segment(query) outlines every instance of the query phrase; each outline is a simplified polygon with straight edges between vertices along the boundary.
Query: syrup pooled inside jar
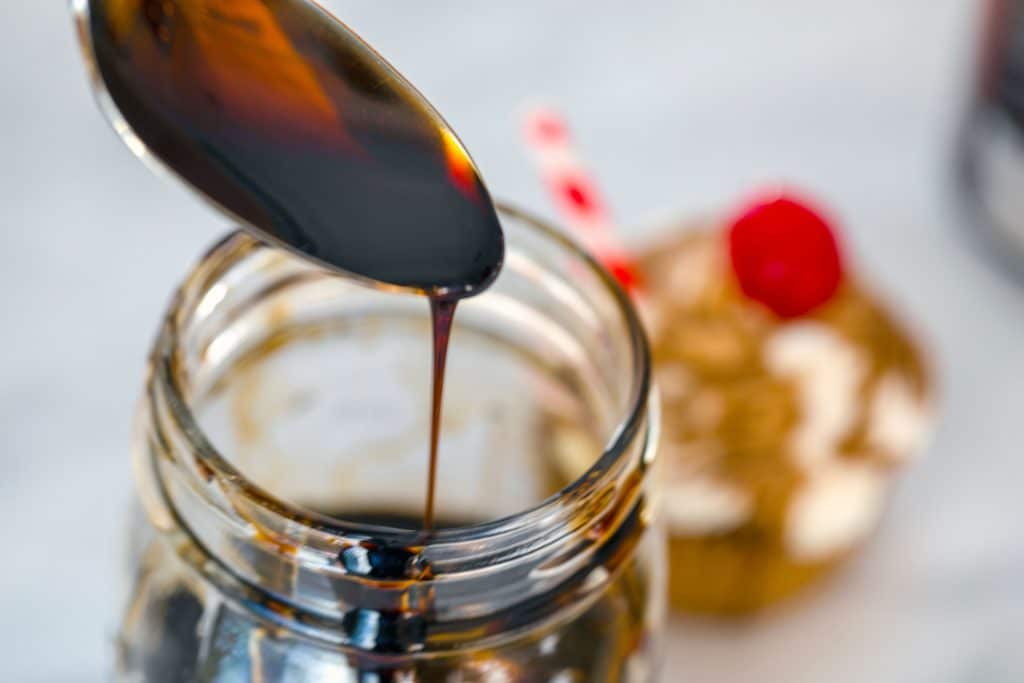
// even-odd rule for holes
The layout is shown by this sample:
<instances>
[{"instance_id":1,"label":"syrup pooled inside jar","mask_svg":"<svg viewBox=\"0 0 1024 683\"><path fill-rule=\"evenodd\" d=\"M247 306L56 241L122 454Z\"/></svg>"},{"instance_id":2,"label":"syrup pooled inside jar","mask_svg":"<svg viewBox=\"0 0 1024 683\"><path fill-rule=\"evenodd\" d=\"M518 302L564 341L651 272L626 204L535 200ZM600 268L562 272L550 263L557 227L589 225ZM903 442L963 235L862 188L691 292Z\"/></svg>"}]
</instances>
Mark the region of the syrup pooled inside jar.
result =
<instances>
[{"instance_id":1,"label":"syrup pooled inside jar","mask_svg":"<svg viewBox=\"0 0 1024 683\"><path fill-rule=\"evenodd\" d=\"M89 3L88 33L100 80L127 127L118 126L135 152L151 154L195 189L259 235L330 268L381 286L415 291L432 298L434 365L430 468L424 528L431 529L445 357L457 300L483 291L499 273L505 249L496 211L479 173L451 129L412 86L354 33L313 3L301 0L95 0Z\"/></svg>"}]
</instances>

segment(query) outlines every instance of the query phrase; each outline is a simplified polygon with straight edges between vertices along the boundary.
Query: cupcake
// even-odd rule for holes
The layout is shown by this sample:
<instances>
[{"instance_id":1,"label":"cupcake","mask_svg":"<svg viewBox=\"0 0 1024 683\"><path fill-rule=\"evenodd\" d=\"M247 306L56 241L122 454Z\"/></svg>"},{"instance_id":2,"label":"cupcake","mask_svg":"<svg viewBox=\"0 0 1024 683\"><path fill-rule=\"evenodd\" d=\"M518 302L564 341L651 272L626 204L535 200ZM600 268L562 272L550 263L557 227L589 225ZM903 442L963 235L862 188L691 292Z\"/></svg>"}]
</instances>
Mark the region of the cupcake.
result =
<instances>
[{"instance_id":1,"label":"cupcake","mask_svg":"<svg viewBox=\"0 0 1024 683\"><path fill-rule=\"evenodd\" d=\"M802 201L780 197L752 204L732 220L695 226L645 250L634 262L644 293L640 307L650 336L656 378L662 401L661 479L662 515L669 533L670 601L677 610L722 614L752 613L790 596L838 566L864 544L881 519L893 475L921 450L931 425L931 387L922 354L901 326L843 261L835 233L819 211ZM555 459L565 476L575 476L583 464L565 438L556 439Z\"/></svg>"}]
</instances>

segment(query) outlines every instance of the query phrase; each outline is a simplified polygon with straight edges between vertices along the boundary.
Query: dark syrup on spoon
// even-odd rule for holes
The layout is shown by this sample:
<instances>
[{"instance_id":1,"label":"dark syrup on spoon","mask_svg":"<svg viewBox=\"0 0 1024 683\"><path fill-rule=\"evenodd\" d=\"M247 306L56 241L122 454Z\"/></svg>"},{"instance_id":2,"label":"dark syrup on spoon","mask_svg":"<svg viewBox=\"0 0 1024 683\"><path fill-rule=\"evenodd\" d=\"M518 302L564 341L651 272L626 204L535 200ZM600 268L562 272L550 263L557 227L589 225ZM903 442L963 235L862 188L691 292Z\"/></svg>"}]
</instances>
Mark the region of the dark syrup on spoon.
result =
<instances>
[{"instance_id":1,"label":"dark syrup on spoon","mask_svg":"<svg viewBox=\"0 0 1024 683\"><path fill-rule=\"evenodd\" d=\"M383 287L416 292L430 297L434 351L429 473L424 528L433 527L437 455L447 346L457 301L486 289L500 270L505 247L494 205L475 166L450 128L410 84L357 36L321 8L305 0L89 0L86 28L99 78L117 110L118 129L137 153L156 159L201 194L262 237L333 269Z\"/></svg>"}]
</instances>

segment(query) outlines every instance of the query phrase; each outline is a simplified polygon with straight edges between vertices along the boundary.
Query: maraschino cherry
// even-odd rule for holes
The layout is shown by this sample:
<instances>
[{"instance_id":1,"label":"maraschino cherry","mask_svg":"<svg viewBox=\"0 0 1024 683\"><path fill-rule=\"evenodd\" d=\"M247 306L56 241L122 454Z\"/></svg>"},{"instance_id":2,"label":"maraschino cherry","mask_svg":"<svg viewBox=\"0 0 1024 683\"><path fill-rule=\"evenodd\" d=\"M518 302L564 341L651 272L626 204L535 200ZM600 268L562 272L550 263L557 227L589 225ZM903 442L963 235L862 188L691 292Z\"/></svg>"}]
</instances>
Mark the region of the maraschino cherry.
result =
<instances>
[{"instance_id":1,"label":"maraschino cherry","mask_svg":"<svg viewBox=\"0 0 1024 683\"><path fill-rule=\"evenodd\" d=\"M835 235L821 212L804 200L785 195L779 195L767 200L759 200L746 206L731 224L727 234L732 267L741 289L746 296L763 304L781 318L792 318L805 315L830 300L837 290L843 275L840 253Z\"/></svg>"}]
</instances>

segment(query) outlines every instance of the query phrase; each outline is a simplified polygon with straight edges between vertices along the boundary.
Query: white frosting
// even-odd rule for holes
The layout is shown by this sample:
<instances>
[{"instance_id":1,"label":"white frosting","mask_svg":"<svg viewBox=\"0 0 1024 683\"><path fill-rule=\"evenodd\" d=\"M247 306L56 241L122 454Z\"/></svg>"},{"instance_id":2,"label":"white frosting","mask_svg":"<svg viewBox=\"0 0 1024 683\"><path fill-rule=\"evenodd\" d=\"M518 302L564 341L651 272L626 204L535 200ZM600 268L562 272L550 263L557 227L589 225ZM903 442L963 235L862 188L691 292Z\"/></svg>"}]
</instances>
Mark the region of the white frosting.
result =
<instances>
[{"instance_id":1,"label":"white frosting","mask_svg":"<svg viewBox=\"0 0 1024 683\"><path fill-rule=\"evenodd\" d=\"M749 519L753 508L753 501L751 495L739 487L731 485L717 478L705 475L695 475L680 479L673 479L664 492L662 508L669 530L676 535L693 536L727 532L739 526Z\"/></svg>"},{"instance_id":2,"label":"white frosting","mask_svg":"<svg viewBox=\"0 0 1024 683\"><path fill-rule=\"evenodd\" d=\"M666 291L670 292L674 301L684 305L690 305L696 302L704 292L713 277L718 255L718 242L714 240L701 240L692 246L675 255L673 263L668 273Z\"/></svg>"},{"instance_id":3,"label":"white frosting","mask_svg":"<svg viewBox=\"0 0 1024 683\"><path fill-rule=\"evenodd\" d=\"M842 438L852 427L858 415L859 405L857 393L865 371L866 363L859 351L825 325L814 322L803 322L784 326L767 340L764 349L764 361L769 370L776 374L796 381L802 419L793 431L791 447L797 464L809 469L832 458Z\"/></svg>"},{"instance_id":4,"label":"white frosting","mask_svg":"<svg viewBox=\"0 0 1024 683\"><path fill-rule=\"evenodd\" d=\"M821 560L840 551L850 548L869 535L876 525L883 509L886 489L886 476L867 464L851 462L836 461L820 467L791 501L788 511L785 539L788 550L795 559L806 561Z\"/></svg>"},{"instance_id":5,"label":"white frosting","mask_svg":"<svg viewBox=\"0 0 1024 683\"><path fill-rule=\"evenodd\" d=\"M925 440L930 429L932 418L930 408L925 402L918 399L906 379L894 372L890 372L880 380L875 390L870 406L867 440L870 445L883 451L890 457L899 460L904 460L918 453Z\"/></svg>"}]
</instances>

